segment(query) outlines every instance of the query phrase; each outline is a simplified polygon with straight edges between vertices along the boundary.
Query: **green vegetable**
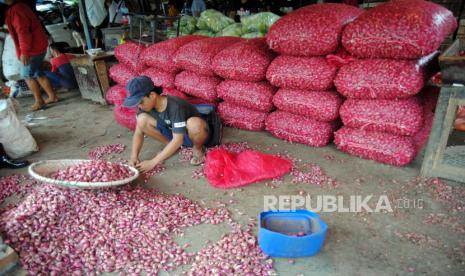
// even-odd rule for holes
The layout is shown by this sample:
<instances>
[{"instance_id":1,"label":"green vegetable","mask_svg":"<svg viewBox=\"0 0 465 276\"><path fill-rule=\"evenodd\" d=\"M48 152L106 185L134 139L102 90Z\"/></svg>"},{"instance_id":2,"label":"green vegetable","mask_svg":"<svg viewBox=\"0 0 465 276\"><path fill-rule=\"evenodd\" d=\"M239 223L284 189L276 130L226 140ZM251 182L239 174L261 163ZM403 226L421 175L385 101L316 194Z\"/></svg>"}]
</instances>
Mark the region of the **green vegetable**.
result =
<instances>
[{"instance_id":1,"label":"green vegetable","mask_svg":"<svg viewBox=\"0 0 465 276\"><path fill-rule=\"evenodd\" d=\"M259 32L263 33L267 33L269 28L279 19L280 19L280 16L270 12L262 12L253 15L241 17L241 22L243 26L243 33Z\"/></svg>"},{"instance_id":2,"label":"green vegetable","mask_svg":"<svg viewBox=\"0 0 465 276\"><path fill-rule=\"evenodd\" d=\"M216 35L215 33L208 30L200 30L196 31L192 34L197 35L202 35L211 37L215 37Z\"/></svg>"},{"instance_id":3,"label":"green vegetable","mask_svg":"<svg viewBox=\"0 0 465 276\"><path fill-rule=\"evenodd\" d=\"M242 24L240 23L235 23L233 24L228 26L218 33L218 36L231 36L240 37L242 34Z\"/></svg>"},{"instance_id":4,"label":"green vegetable","mask_svg":"<svg viewBox=\"0 0 465 276\"><path fill-rule=\"evenodd\" d=\"M266 35L265 33L257 32L253 32L251 33L246 33L241 36L243 38L254 38L265 37Z\"/></svg>"},{"instance_id":5,"label":"green vegetable","mask_svg":"<svg viewBox=\"0 0 465 276\"><path fill-rule=\"evenodd\" d=\"M202 12L197 22L197 28L201 29L202 30L208 30L206 29L213 31L214 33L218 33L219 32L226 27L234 23L234 20L224 15L220 12L212 9L209 9Z\"/></svg>"},{"instance_id":6,"label":"green vegetable","mask_svg":"<svg viewBox=\"0 0 465 276\"><path fill-rule=\"evenodd\" d=\"M180 33L186 34L190 34L194 32L196 29L196 25L197 21L195 17L186 15L184 16L182 16L180 20ZM177 23L178 22L174 23L177 24Z\"/></svg>"}]
</instances>

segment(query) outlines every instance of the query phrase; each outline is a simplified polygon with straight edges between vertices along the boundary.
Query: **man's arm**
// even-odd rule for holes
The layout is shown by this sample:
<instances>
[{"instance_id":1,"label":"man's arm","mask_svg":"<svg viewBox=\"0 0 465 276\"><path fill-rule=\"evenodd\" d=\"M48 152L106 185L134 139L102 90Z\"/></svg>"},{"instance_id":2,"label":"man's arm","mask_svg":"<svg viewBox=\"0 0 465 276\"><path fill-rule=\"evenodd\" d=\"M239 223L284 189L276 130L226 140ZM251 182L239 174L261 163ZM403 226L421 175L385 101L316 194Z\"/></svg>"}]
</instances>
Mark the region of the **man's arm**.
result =
<instances>
[{"instance_id":1,"label":"man's arm","mask_svg":"<svg viewBox=\"0 0 465 276\"><path fill-rule=\"evenodd\" d=\"M143 133L138 126L137 126L133 136L131 154L129 163L131 164L129 165L135 166L139 164L140 163L139 159L139 155L144 141L144 135Z\"/></svg>"},{"instance_id":2,"label":"man's arm","mask_svg":"<svg viewBox=\"0 0 465 276\"><path fill-rule=\"evenodd\" d=\"M138 164L136 167L143 173L152 169L157 165L161 163L173 155L182 145L184 137L184 133L173 133L173 138L165 147L160 153L156 155L153 159L144 161Z\"/></svg>"}]
</instances>

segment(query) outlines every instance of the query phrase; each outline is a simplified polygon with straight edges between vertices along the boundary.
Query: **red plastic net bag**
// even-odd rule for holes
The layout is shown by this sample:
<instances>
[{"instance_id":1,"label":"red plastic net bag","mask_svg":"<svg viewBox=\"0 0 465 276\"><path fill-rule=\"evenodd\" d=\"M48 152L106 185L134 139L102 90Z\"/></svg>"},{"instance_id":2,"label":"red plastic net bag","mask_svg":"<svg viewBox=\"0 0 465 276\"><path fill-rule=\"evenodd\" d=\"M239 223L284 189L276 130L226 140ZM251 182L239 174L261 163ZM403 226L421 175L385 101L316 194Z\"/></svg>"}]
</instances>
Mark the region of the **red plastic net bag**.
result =
<instances>
[{"instance_id":1,"label":"red plastic net bag","mask_svg":"<svg viewBox=\"0 0 465 276\"><path fill-rule=\"evenodd\" d=\"M127 94L126 91L125 87L120 85L115 85L111 87L110 87L107 92L106 91L105 97L108 103L111 104L117 105L117 106L122 104Z\"/></svg>"},{"instance_id":2,"label":"red plastic net bag","mask_svg":"<svg viewBox=\"0 0 465 276\"><path fill-rule=\"evenodd\" d=\"M216 107L218 106L218 102L216 101L210 101L200 98L194 97L190 97L186 100L190 103L195 105L200 104L206 104L211 105Z\"/></svg>"},{"instance_id":3,"label":"red plastic net bag","mask_svg":"<svg viewBox=\"0 0 465 276\"><path fill-rule=\"evenodd\" d=\"M282 54L296 56L316 56L329 54L335 52L339 45L343 27L364 12L358 8L340 4L327 4L310 5L284 16L271 27L267 36L267 42L271 49Z\"/></svg>"},{"instance_id":4,"label":"red plastic net bag","mask_svg":"<svg viewBox=\"0 0 465 276\"><path fill-rule=\"evenodd\" d=\"M379 5L367 11L345 27L342 37L342 43L347 50L358 57L367 58L387 58L410 59L419 58L432 52L439 48L442 42L457 26L456 20L452 12L437 4L428 1L418 0L399 0L395 1L390 1Z\"/></svg>"},{"instance_id":5,"label":"red plastic net bag","mask_svg":"<svg viewBox=\"0 0 465 276\"><path fill-rule=\"evenodd\" d=\"M276 86L281 87L308 90L327 90L333 86L333 81L337 71L337 67L329 64L325 58L321 57L314 57L308 58L285 56L280 56L274 59L268 68L266 76L270 83Z\"/></svg>"},{"instance_id":6,"label":"red plastic net bag","mask_svg":"<svg viewBox=\"0 0 465 276\"><path fill-rule=\"evenodd\" d=\"M434 119L434 112L432 112L428 105L424 105L424 111L423 118L424 116L423 127L412 137L417 152L419 153L427 143L431 132Z\"/></svg>"},{"instance_id":7,"label":"red plastic net bag","mask_svg":"<svg viewBox=\"0 0 465 276\"><path fill-rule=\"evenodd\" d=\"M157 68L152 67L142 72L142 75L144 75L150 78L153 82L155 86L157 86L165 88L174 88L174 83L176 74L174 73L167 72Z\"/></svg>"},{"instance_id":8,"label":"red plastic net bag","mask_svg":"<svg viewBox=\"0 0 465 276\"><path fill-rule=\"evenodd\" d=\"M146 48L141 55L141 58L145 65L151 67L156 67L163 70L167 72L171 72L175 73L179 70L175 65L173 60L176 53L178 49L186 44L196 40L207 38L208 37L196 35L188 35L174 38L154 44Z\"/></svg>"},{"instance_id":9,"label":"red plastic net bag","mask_svg":"<svg viewBox=\"0 0 465 276\"><path fill-rule=\"evenodd\" d=\"M217 93L216 89L218 85L221 81L218 77L210 76L205 76L199 75L195 73L187 71L184 71L176 75L175 82L176 88L187 94L207 100L212 102L217 100Z\"/></svg>"},{"instance_id":10,"label":"red plastic net bag","mask_svg":"<svg viewBox=\"0 0 465 276\"><path fill-rule=\"evenodd\" d=\"M273 109L273 105L272 101L274 93L276 92L276 88L272 86L267 82L248 82L232 80L225 80L218 85L217 89L218 97L224 99L225 101L249 108L254 110L264 112L268 112Z\"/></svg>"},{"instance_id":11,"label":"red plastic net bag","mask_svg":"<svg viewBox=\"0 0 465 276\"><path fill-rule=\"evenodd\" d=\"M266 130L276 137L291 142L295 142L316 147L321 147L327 145L330 141L333 135L336 125L334 122L323 122L301 116L278 110L268 115L266 122Z\"/></svg>"},{"instance_id":12,"label":"red plastic net bag","mask_svg":"<svg viewBox=\"0 0 465 276\"><path fill-rule=\"evenodd\" d=\"M145 46L141 44L136 44L132 42L127 42L117 46L114 51L115 56L119 62L128 66L134 71L138 73L142 72L145 68L145 64L140 57L141 53L145 50Z\"/></svg>"},{"instance_id":13,"label":"red plastic net bag","mask_svg":"<svg viewBox=\"0 0 465 276\"><path fill-rule=\"evenodd\" d=\"M125 127L131 130L135 130L137 122L137 115L138 109L136 108L128 108L121 106L116 106L114 110L114 117L116 122L124 127Z\"/></svg>"},{"instance_id":14,"label":"red plastic net bag","mask_svg":"<svg viewBox=\"0 0 465 276\"><path fill-rule=\"evenodd\" d=\"M423 108L418 98L413 97L399 100L363 100L349 99L345 101L340 110L340 114L344 125L348 127L381 132L385 132L397 135L408 136L412 136L418 132L423 127Z\"/></svg>"},{"instance_id":15,"label":"red plastic net bag","mask_svg":"<svg viewBox=\"0 0 465 276\"><path fill-rule=\"evenodd\" d=\"M210 38L193 41L181 47L177 52L174 59L177 68L194 72L201 75L211 76L215 75L211 65L213 59L220 51L233 44L241 41L241 38L235 37L213 37L215 38Z\"/></svg>"},{"instance_id":16,"label":"red plastic net bag","mask_svg":"<svg viewBox=\"0 0 465 276\"><path fill-rule=\"evenodd\" d=\"M313 119L326 122L335 120L339 118L339 109L343 100L335 91L310 91L294 89L280 88L273 99L273 103L278 109L306 117L309 117Z\"/></svg>"},{"instance_id":17,"label":"red plastic net bag","mask_svg":"<svg viewBox=\"0 0 465 276\"><path fill-rule=\"evenodd\" d=\"M375 59L357 60L349 63L341 67L335 78L334 83L339 93L349 98L370 99L387 99L404 98L412 96L420 92L423 87L429 71L429 67L432 56L428 56L418 60L401 60Z\"/></svg>"},{"instance_id":18,"label":"red plastic net bag","mask_svg":"<svg viewBox=\"0 0 465 276\"><path fill-rule=\"evenodd\" d=\"M404 166L410 163L415 158L416 154L415 146L411 137L401 136L379 132L370 131L350 128L344 126L335 133L335 143L338 149L344 152L366 159L372 160L383 163L398 166Z\"/></svg>"},{"instance_id":19,"label":"red plastic net bag","mask_svg":"<svg viewBox=\"0 0 465 276\"><path fill-rule=\"evenodd\" d=\"M190 97L181 91L178 90L173 88L163 88L163 92L162 95L169 95L178 97L182 99L186 100L190 99Z\"/></svg>"},{"instance_id":20,"label":"red plastic net bag","mask_svg":"<svg viewBox=\"0 0 465 276\"><path fill-rule=\"evenodd\" d=\"M112 79L119 84L125 87L128 81L138 76L137 75L137 74L128 67L122 64L116 64L112 66L111 66L109 70L109 75L111 79Z\"/></svg>"},{"instance_id":21,"label":"red plastic net bag","mask_svg":"<svg viewBox=\"0 0 465 276\"><path fill-rule=\"evenodd\" d=\"M215 187L220 188L231 188L238 187L268 179L272 179L283 176L290 172L292 165L291 161L280 157L262 153L254 150L248 150L238 153L231 152L221 148L217 148L208 152L205 163L204 172L210 184Z\"/></svg>"},{"instance_id":22,"label":"red plastic net bag","mask_svg":"<svg viewBox=\"0 0 465 276\"><path fill-rule=\"evenodd\" d=\"M267 113L253 110L231 103L225 102L219 103L218 110L219 114L224 124L237 128L242 129L253 131L260 131L264 130L265 124L265 120L267 116Z\"/></svg>"},{"instance_id":23,"label":"red plastic net bag","mask_svg":"<svg viewBox=\"0 0 465 276\"><path fill-rule=\"evenodd\" d=\"M215 73L224 78L229 79L254 82L264 80L266 77L266 72L269 65L275 56L269 49L264 38L257 38L237 43L224 49L215 56L213 60L212 67Z\"/></svg>"}]
</instances>

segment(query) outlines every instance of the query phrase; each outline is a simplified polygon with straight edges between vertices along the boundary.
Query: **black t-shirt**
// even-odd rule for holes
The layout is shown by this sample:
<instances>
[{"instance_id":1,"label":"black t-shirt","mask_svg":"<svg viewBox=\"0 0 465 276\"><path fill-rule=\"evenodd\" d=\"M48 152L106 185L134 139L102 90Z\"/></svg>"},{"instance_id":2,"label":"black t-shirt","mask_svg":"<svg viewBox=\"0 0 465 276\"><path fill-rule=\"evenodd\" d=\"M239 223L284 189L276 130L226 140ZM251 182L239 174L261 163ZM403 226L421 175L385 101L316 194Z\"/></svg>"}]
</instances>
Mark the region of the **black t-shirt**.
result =
<instances>
[{"instance_id":1,"label":"black t-shirt","mask_svg":"<svg viewBox=\"0 0 465 276\"><path fill-rule=\"evenodd\" d=\"M186 127L187 120L192 117L201 117L201 116L196 107L184 100L180 98L173 96L167 96L167 104L166 109L162 112L158 112L154 109L148 114L155 118L157 122L162 124L166 127L172 130L173 133L183 134L187 132ZM144 111L140 110L137 114L144 113Z\"/></svg>"}]
</instances>

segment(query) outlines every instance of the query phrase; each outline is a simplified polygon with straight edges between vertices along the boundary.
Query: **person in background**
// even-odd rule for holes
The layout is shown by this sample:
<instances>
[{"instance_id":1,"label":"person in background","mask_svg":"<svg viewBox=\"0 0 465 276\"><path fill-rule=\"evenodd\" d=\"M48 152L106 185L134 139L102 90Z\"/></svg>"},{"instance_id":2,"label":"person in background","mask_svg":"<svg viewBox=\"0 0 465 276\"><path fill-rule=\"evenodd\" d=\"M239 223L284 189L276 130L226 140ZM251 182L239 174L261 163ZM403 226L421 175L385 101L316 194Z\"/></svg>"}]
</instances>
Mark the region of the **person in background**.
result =
<instances>
[{"instance_id":1,"label":"person in background","mask_svg":"<svg viewBox=\"0 0 465 276\"><path fill-rule=\"evenodd\" d=\"M72 66L70 64L70 59L74 58L74 55L65 54L65 43L56 42L49 45L52 54L51 65L52 66L51 71L45 71L46 76L50 80L52 84L55 89L74 89L78 87Z\"/></svg>"},{"instance_id":2,"label":"person in background","mask_svg":"<svg viewBox=\"0 0 465 276\"><path fill-rule=\"evenodd\" d=\"M113 23L118 25L122 23L123 15L120 11L119 11L124 2L123 0L118 1L110 0L105 0L105 3L108 9L109 23L109 27L112 27Z\"/></svg>"},{"instance_id":3,"label":"person in background","mask_svg":"<svg viewBox=\"0 0 465 276\"><path fill-rule=\"evenodd\" d=\"M205 9L206 11L206 5L204 1L202 0L193 0L192 2L191 9L192 15L195 17L200 17L201 11L202 13Z\"/></svg>"},{"instance_id":4,"label":"person in background","mask_svg":"<svg viewBox=\"0 0 465 276\"><path fill-rule=\"evenodd\" d=\"M168 3L168 16L173 16L171 17L177 16L179 15L179 11L176 6L176 4L174 0L170 0Z\"/></svg>"},{"instance_id":5,"label":"person in background","mask_svg":"<svg viewBox=\"0 0 465 276\"><path fill-rule=\"evenodd\" d=\"M217 1L213 0L207 0L206 3L206 9L212 9L219 10L219 9Z\"/></svg>"},{"instance_id":6,"label":"person in background","mask_svg":"<svg viewBox=\"0 0 465 276\"><path fill-rule=\"evenodd\" d=\"M255 13L257 13L258 9L258 7L256 3L251 0L232 0L229 13L229 17L233 18L236 22L240 22L240 17L243 15L249 15Z\"/></svg>"},{"instance_id":7,"label":"person in background","mask_svg":"<svg viewBox=\"0 0 465 276\"><path fill-rule=\"evenodd\" d=\"M0 168L5 168L14 169L21 168L25 167L29 165L29 162L27 161L14 160L9 157L6 153L4 149L2 144L0 142Z\"/></svg>"},{"instance_id":8,"label":"person in background","mask_svg":"<svg viewBox=\"0 0 465 276\"><path fill-rule=\"evenodd\" d=\"M39 20L32 10L25 3L18 3L13 0L0 1L10 6L9 7L6 14L6 22L10 35L14 42L18 59L21 61L21 75L28 85L34 96L35 102L31 108L32 112L41 109L44 105L57 102L58 100L50 82L41 68L48 46L48 40L44 30L40 24ZM44 89L48 96L48 99L44 101L41 95L40 86Z\"/></svg>"},{"instance_id":9,"label":"person in background","mask_svg":"<svg viewBox=\"0 0 465 276\"><path fill-rule=\"evenodd\" d=\"M72 13L68 19L68 24L72 31L73 38L74 38L78 47L82 47L83 48L83 52L85 52L86 47L86 43L84 37L84 32L83 27L80 21L78 11L76 10L72 12Z\"/></svg>"}]
</instances>

